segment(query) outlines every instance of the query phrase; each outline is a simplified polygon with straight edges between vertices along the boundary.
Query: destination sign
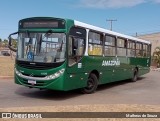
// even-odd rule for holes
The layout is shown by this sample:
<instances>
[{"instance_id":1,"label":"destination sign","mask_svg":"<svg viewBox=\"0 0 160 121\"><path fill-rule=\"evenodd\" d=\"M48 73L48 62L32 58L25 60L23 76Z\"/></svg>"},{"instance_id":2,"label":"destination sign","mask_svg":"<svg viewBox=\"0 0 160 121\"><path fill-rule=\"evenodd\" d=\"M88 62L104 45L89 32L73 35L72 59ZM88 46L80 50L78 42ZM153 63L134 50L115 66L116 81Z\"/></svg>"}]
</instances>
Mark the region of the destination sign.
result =
<instances>
[{"instance_id":1,"label":"destination sign","mask_svg":"<svg viewBox=\"0 0 160 121\"><path fill-rule=\"evenodd\" d=\"M65 21L64 20L52 19L29 19L25 20L26 19L22 20L19 22L19 28L22 29L23 28L24 29L39 28L46 28L49 29L47 28L53 29L51 28L56 29L54 28L59 29L64 29L65 27Z\"/></svg>"},{"instance_id":2,"label":"destination sign","mask_svg":"<svg viewBox=\"0 0 160 121\"><path fill-rule=\"evenodd\" d=\"M39 22L24 22L23 24L23 28L40 28L38 27L42 28L40 27L44 28L49 27L50 28L54 27L52 28L58 28L58 22L49 22L43 21L45 22L41 21L37 21Z\"/></svg>"}]
</instances>

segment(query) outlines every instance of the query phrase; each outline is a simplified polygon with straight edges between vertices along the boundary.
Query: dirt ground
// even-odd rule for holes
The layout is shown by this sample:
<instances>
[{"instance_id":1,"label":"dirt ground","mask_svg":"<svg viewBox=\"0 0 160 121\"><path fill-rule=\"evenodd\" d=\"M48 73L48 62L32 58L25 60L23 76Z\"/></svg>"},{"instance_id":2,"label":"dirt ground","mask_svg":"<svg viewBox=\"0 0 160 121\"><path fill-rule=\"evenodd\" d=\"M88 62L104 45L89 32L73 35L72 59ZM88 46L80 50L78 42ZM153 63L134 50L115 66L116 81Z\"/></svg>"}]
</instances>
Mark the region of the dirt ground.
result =
<instances>
[{"instance_id":1,"label":"dirt ground","mask_svg":"<svg viewBox=\"0 0 160 121\"><path fill-rule=\"evenodd\" d=\"M1 77L6 76L13 76L14 72L14 62L16 61L9 56L0 56L0 77L3 76Z\"/></svg>"}]
</instances>

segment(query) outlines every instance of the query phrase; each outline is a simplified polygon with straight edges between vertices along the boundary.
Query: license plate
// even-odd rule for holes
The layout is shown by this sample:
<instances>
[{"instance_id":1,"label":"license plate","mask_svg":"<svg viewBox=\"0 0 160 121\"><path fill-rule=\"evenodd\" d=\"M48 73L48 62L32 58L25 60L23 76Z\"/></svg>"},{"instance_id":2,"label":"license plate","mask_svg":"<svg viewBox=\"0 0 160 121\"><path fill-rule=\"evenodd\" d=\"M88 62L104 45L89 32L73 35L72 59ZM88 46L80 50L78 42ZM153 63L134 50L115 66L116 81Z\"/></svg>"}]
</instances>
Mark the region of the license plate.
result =
<instances>
[{"instance_id":1,"label":"license plate","mask_svg":"<svg viewBox=\"0 0 160 121\"><path fill-rule=\"evenodd\" d=\"M29 85L30 84L34 84L32 85L36 84L36 81L34 80L28 80Z\"/></svg>"}]
</instances>

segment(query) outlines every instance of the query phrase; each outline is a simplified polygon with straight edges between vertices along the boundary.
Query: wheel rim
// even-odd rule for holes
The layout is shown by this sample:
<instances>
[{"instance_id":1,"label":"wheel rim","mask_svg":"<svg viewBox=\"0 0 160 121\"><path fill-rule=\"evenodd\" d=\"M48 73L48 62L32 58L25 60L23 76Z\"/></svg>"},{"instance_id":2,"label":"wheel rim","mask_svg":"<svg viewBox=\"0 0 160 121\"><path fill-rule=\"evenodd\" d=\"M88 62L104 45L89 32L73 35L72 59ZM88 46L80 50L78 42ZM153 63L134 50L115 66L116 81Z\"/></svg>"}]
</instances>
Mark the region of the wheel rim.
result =
<instances>
[{"instance_id":1,"label":"wheel rim","mask_svg":"<svg viewBox=\"0 0 160 121\"><path fill-rule=\"evenodd\" d=\"M134 77L135 82L137 79L137 72L135 70Z\"/></svg>"},{"instance_id":2,"label":"wheel rim","mask_svg":"<svg viewBox=\"0 0 160 121\"><path fill-rule=\"evenodd\" d=\"M88 80L86 89L88 90L92 90L90 89L94 88L94 83L93 79L89 78Z\"/></svg>"}]
</instances>

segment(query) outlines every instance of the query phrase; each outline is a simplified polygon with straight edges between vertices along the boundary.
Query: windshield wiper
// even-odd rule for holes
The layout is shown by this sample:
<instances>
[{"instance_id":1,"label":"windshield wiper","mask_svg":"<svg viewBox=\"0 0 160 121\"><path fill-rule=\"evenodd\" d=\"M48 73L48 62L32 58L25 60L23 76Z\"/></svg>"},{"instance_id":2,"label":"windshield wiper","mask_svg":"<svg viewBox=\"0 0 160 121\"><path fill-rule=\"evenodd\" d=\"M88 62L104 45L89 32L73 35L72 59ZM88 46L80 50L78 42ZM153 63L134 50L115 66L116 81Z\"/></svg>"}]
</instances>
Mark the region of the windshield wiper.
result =
<instances>
[{"instance_id":1,"label":"windshield wiper","mask_svg":"<svg viewBox=\"0 0 160 121\"><path fill-rule=\"evenodd\" d=\"M48 30L43 37L42 40L46 37L47 37L53 33L53 30Z\"/></svg>"}]
</instances>

